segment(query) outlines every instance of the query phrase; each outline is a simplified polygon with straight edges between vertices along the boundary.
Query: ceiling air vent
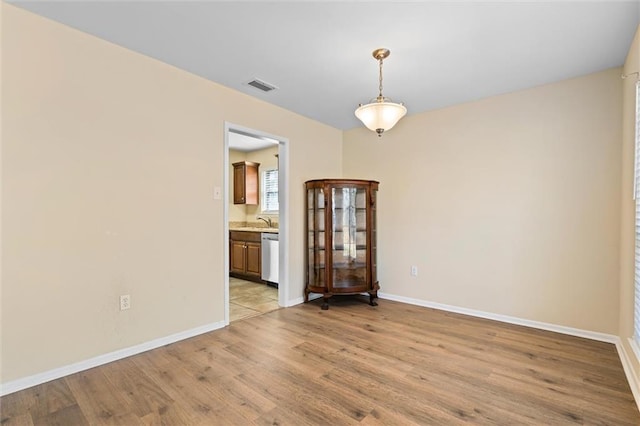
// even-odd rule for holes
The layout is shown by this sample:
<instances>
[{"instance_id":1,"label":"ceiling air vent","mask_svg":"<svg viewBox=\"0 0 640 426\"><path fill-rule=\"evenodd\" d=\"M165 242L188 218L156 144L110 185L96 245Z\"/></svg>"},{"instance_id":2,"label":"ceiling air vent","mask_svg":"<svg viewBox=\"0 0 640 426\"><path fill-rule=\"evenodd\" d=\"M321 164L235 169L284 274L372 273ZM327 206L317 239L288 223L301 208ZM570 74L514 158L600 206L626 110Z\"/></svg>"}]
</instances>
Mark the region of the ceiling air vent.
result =
<instances>
[{"instance_id":1,"label":"ceiling air vent","mask_svg":"<svg viewBox=\"0 0 640 426\"><path fill-rule=\"evenodd\" d=\"M265 82L258 79L250 80L247 84L264 92L269 92L273 90L277 89L277 87Z\"/></svg>"}]
</instances>

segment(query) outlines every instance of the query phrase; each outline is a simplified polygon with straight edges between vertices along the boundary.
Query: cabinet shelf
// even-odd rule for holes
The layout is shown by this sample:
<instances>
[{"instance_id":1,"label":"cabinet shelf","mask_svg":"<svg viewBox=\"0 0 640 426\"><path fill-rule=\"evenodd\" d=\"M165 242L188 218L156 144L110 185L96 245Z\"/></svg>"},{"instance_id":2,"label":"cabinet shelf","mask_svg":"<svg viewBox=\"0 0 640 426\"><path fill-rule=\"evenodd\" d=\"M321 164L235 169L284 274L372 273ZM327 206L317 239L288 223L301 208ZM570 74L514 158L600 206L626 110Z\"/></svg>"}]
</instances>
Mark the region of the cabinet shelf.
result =
<instances>
[{"instance_id":1,"label":"cabinet shelf","mask_svg":"<svg viewBox=\"0 0 640 426\"><path fill-rule=\"evenodd\" d=\"M346 269L344 270L350 269L354 270L366 268L368 263L364 262L344 263L337 263L335 262L331 264L334 269Z\"/></svg>"},{"instance_id":2,"label":"cabinet shelf","mask_svg":"<svg viewBox=\"0 0 640 426\"><path fill-rule=\"evenodd\" d=\"M332 210L334 211L338 211L342 212L342 211L351 209L360 212L366 212L367 209L364 207L348 208L340 207L336 207L334 206ZM327 210L323 207L319 207L315 208L311 207L306 210L311 211L315 211L317 212Z\"/></svg>"},{"instance_id":3,"label":"cabinet shelf","mask_svg":"<svg viewBox=\"0 0 640 426\"><path fill-rule=\"evenodd\" d=\"M327 250L330 251L343 252L346 248L347 250L348 246L338 245L336 245L331 248L327 249L326 248L322 246L318 247L308 248L309 251L323 251ZM355 250L366 250L367 248L366 244L359 244L355 246L354 247Z\"/></svg>"},{"instance_id":4,"label":"cabinet shelf","mask_svg":"<svg viewBox=\"0 0 640 426\"><path fill-rule=\"evenodd\" d=\"M366 262L348 263L339 263L333 262L331 266L335 269L360 269L368 267ZM314 264L312 267L316 269L323 269L327 266L326 265L325 263L317 263L319 264Z\"/></svg>"},{"instance_id":5,"label":"cabinet shelf","mask_svg":"<svg viewBox=\"0 0 640 426\"><path fill-rule=\"evenodd\" d=\"M334 295L369 293L371 306L376 306L378 288L375 232L376 224L376 206L378 182L373 181L342 179L324 179L306 182L306 244L307 248L306 265L307 269L305 295L305 302L309 301L309 293L321 293L325 299L321 309L328 309L328 299Z\"/></svg>"},{"instance_id":6,"label":"cabinet shelf","mask_svg":"<svg viewBox=\"0 0 640 426\"><path fill-rule=\"evenodd\" d=\"M335 281L334 284L334 288L337 289L342 289L349 288L349 289L361 286L361 284L358 284L354 285L353 281L349 280L346 280L342 281ZM357 290L356 290L353 291L359 293L361 292Z\"/></svg>"}]
</instances>

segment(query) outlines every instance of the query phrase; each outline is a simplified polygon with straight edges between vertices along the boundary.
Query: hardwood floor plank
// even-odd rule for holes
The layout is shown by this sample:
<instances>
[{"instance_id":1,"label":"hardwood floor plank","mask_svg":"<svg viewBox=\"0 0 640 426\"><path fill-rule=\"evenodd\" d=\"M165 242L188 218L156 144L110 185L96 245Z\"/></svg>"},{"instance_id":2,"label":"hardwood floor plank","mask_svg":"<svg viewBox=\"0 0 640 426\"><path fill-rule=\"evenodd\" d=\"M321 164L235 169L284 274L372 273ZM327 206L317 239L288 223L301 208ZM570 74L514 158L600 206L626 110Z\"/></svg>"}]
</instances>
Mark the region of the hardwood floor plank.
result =
<instances>
[{"instance_id":1,"label":"hardwood floor plank","mask_svg":"<svg viewBox=\"0 0 640 426\"><path fill-rule=\"evenodd\" d=\"M123 399L121 394L109 381L105 375L105 368L94 368L89 370L71 375L64 379L67 383L73 394L78 405L89 423L97 425L107 425L122 424L119 419L129 414L130 407Z\"/></svg>"},{"instance_id":2,"label":"hardwood floor plank","mask_svg":"<svg viewBox=\"0 0 640 426\"><path fill-rule=\"evenodd\" d=\"M372 410L359 424L363 426L383 426L392 425L415 426L420 426L420 423L415 422L408 419L404 416L392 410L388 410L379 406Z\"/></svg>"},{"instance_id":3,"label":"hardwood floor plank","mask_svg":"<svg viewBox=\"0 0 640 426\"><path fill-rule=\"evenodd\" d=\"M326 374L323 378L340 386L347 392L353 393L363 399L372 401L375 405L392 409L404 417L421 424L445 424L450 425L463 424L464 421L441 410L439 406L431 405L420 395L412 394L407 390L402 389L399 393L396 389L389 389L388 384L376 377L375 371L371 371L366 377L358 372L347 371L342 369L337 369Z\"/></svg>"},{"instance_id":4,"label":"hardwood floor plank","mask_svg":"<svg viewBox=\"0 0 640 426\"><path fill-rule=\"evenodd\" d=\"M76 406L76 402L73 394L65 381L56 382L46 386L42 385L37 386L35 389L36 398L41 401L31 410L32 417L40 417L44 415L48 415L73 406ZM35 409L38 406L42 406L42 410L40 412Z\"/></svg>"},{"instance_id":5,"label":"hardwood floor plank","mask_svg":"<svg viewBox=\"0 0 640 426\"><path fill-rule=\"evenodd\" d=\"M215 345L210 345L206 342L201 340L197 342L188 342L184 345L173 345L166 350L174 360L173 364L178 363L192 371L194 375L198 375L198 371L205 373L207 377L211 378L234 375L244 371L249 368L240 358L226 350L226 346L222 347ZM232 341L238 341L237 338Z\"/></svg>"},{"instance_id":6,"label":"hardwood floor plank","mask_svg":"<svg viewBox=\"0 0 640 426\"><path fill-rule=\"evenodd\" d=\"M248 326L244 326L241 324L232 324L229 328L229 332L235 335L239 341L246 342L250 341L259 342L259 346L264 349L271 348L291 348L303 342L306 338L302 336L295 335L282 328L283 322L275 323L267 317L262 317L263 321L253 323Z\"/></svg>"},{"instance_id":7,"label":"hardwood floor plank","mask_svg":"<svg viewBox=\"0 0 640 426\"><path fill-rule=\"evenodd\" d=\"M317 391L318 383L311 380L304 380L300 375L279 371L277 374L265 369L250 375L246 374L241 375L237 378L249 386L258 388L270 399L277 404L277 408L256 421L260 424L264 422L265 417L270 419L277 414L277 424L298 424L302 422L315 425L326 424L338 424L342 425L357 424L358 420L354 419L352 414L357 416L358 412L354 411L346 413L349 408L331 401L328 394ZM284 413L283 408L288 413L295 413L296 423L282 423L282 419L278 420ZM286 414L285 418L291 418L291 414ZM281 379L284 373L285 378Z\"/></svg>"},{"instance_id":8,"label":"hardwood floor plank","mask_svg":"<svg viewBox=\"0 0 640 426\"><path fill-rule=\"evenodd\" d=\"M156 410L147 414L140 419L144 425L188 425L197 423L199 420L187 410L188 409L178 402L173 402L165 406L160 407Z\"/></svg>"},{"instance_id":9,"label":"hardwood floor plank","mask_svg":"<svg viewBox=\"0 0 640 426\"><path fill-rule=\"evenodd\" d=\"M268 347L253 347L246 343L238 344L228 348L235 353L249 354L246 361L265 366L260 371L260 378L270 386L274 383L281 382L288 384L286 388L278 388L283 394L289 395L294 391L297 398L309 398L315 401L314 404L324 406L325 417L332 410L337 422L340 418L342 422L354 420L359 421L374 407L370 404L354 399L351 395L335 390L327 392L327 386L323 383L319 383L323 372L321 367L309 369L307 363L293 361L289 355L291 351L286 348ZM246 383L253 379L243 375L241 379ZM282 405L285 401L279 400L278 404ZM273 394L274 390L270 388L269 393ZM330 366L326 368L334 368Z\"/></svg>"},{"instance_id":10,"label":"hardwood floor plank","mask_svg":"<svg viewBox=\"0 0 640 426\"><path fill-rule=\"evenodd\" d=\"M246 419L253 421L274 409L277 405L257 391L243 383L235 377L231 378L224 378L218 381L215 387L216 391L221 398L224 398L226 403L234 410Z\"/></svg>"},{"instance_id":11,"label":"hardwood floor plank","mask_svg":"<svg viewBox=\"0 0 640 426\"><path fill-rule=\"evenodd\" d=\"M306 413L301 416L299 412L295 412L284 406L279 406L257 419L254 423L258 425L266 426L281 425L310 426L325 424L329 423L323 421L322 413L318 413L315 409L312 413Z\"/></svg>"},{"instance_id":12,"label":"hardwood floor plank","mask_svg":"<svg viewBox=\"0 0 640 426\"><path fill-rule=\"evenodd\" d=\"M496 374L491 376L487 382L488 386L494 385L497 392L504 392L505 389L509 389L510 399L519 405L531 410L536 411L545 417L550 424L555 424L564 422L569 423L582 424L585 420L582 411L580 400L577 398L568 399L564 398L558 393L550 390L541 386L532 386L524 381L522 381L523 377L513 377L503 374Z\"/></svg>"},{"instance_id":13,"label":"hardwood floor plank","mask_svg":"<svg viewBox=\"0 0 640 426\"><path fill-rule=\"evenodd\" d=\"M187 424L210 421L215 417L215 413L226 408L226 403L217 396L211 389L209 380L201 374L206 370L207 366L202 366L201 370L195 371L190 371L190 367L177 362L169 368L159 371L151 370L146 372L149 376L159 387L163 388L166 392L177 404L176 408L180 408L179 416L187 418Z\"/></svg>"},{"instance_id":14,"label":"hardwood floor plank","mask_svg":"<svg viewBox=\"0 0 640 426\"><path fill-rule=\"evenodd\" d=\"M407 375L407 380L413 381L425 387L422 393L430 393L443 394L452 399L461 399L470 405L462 412L468 417L475 418L479 423L490 424L535 424L542 421L542 424L550 424L547 416L526 405L522 407L518 401L514 400L509 392L503 389L497 390L486 385L487 376L485 372L478 375L470 373L464 368L459 369L445 361L436 361L431 365L417 366L411 373Z\"/></svg>"},{"instance_id":15,"label":"hardwood floor plank","mask_svg":"<svg viewBox=\"0 0 640 426\"><path fill-rule=\"evenodd\" d=\"M2 426L34 426L31 415L27 413L28 414L20 414L12 416L3 417L1 421Z\"/></svg>"},{"instance_id":16,"label":"hardwood floor plank","mask_svg":"<svg viewBox=\"0 0 640 426\"><path fill-rule=\"evenodd\" d=\"M37 426L44 425L58 425L62 426L67 425L80 425L89 424L78 404L73 404L75 405L68 406L55 411L45 416L35 418L33 423Z\"/></svg>"},{"instance_id":17,"label":"hardwood floor plank","mask_svg":"<svg viewBox=\"0 0 640 426\"><path fill-rule=\"evenodd\" d=\"M45 386L48 384L40 385L7 395L0 398L0 424L3 425L13 422L17 424L22 424L26 421L25 416L32 422L31 417L31 411L38 412L49 413L45 403L36 399L36 395L37 389L41 386Z\"/></svg>"},{"instance_id":18,"label":"hardwood floor plank","mask_svg":"<svg viewBox=\"0 0 640 426\"><path fill-rule=\"evenodd\" d=\"M104 366L104 374L117 389L125 402L130 406L132 411L139 417L143 417L148 414L161 411L173 403L173 400L147 376L144 372L147 368L140 369L138 364L131 358L127 358L117 363L111 363Z\"/></svg>"},{"instance_id":19,"label":"hardwood floor plank","mask_svg":"<svg viewBox=\"0 0 640 426\"><path fill-rule=\"evenodd\" d=\"M0 398L0 417L2 424L81 425L121 424L126 425L370 425L446 425L469 424L494 425L640 425L640 416L614 345L569 336L383 300L377 308L367 305L367 298L332 298L330 310L322 311L317 301L248 318L221 329Z\"/></svg>"},{"instance_id":20,"label":"hardwood floor plank","mask_svg":"<svg viewBox=\"0 0 640 426\"><path fill-rule=\"evenodd\" d=\"M9 418L15 415L20 415L25 412L29 412L30 421L37 423L39 418L48 417L53 413L71 406L76 405L75 398L64 379L31 388L24 392L9 395L3 400L2 415L2 420L1 424L5 425L8 421L4 418ZM23 418L19 423L27 421Z\"/></svg>"}]
</instances>

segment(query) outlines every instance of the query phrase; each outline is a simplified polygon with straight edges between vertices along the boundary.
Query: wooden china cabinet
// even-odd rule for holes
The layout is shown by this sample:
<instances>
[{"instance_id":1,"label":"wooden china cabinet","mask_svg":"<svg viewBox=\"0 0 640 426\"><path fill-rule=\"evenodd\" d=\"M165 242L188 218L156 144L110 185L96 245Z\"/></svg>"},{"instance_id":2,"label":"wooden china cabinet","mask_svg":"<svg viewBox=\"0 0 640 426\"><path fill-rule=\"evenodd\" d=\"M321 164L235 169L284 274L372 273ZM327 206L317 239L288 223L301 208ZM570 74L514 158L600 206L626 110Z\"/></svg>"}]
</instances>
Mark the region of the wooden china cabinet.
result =
<instances>
[{"instance_id":1,"label":"wooden china cabinet","mask_svg":"<svg viewBox=\"0 0 640 426\"><path fill-rule=\"evenodd\" d=\"M323 295L322 310L329 309L328 301L334 295L343 295L369 293L371 306L377 306L377 292L379 288L377 272L376 198L379 182L366 180L342 179L309 180L305 183L307 195L306 200L306 277L305 302L308 302L310 293L318 293Z\"/></svg>"}]
</instances>

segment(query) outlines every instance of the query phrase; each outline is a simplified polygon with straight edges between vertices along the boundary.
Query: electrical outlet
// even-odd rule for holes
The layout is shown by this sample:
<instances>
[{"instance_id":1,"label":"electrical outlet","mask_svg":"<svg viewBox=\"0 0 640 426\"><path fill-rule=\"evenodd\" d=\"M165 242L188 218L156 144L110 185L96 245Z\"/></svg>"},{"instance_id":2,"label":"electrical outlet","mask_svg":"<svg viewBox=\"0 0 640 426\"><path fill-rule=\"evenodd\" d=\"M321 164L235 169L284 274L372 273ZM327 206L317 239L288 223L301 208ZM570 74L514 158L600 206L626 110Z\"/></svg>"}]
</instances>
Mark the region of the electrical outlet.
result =
<instances>
[{"instance_id":1,"label":"electrical outlet","mask_svg":"<svg viewBox=\"0 0 640 426\"><path fill-rule=\"evenodd\" d=\"M125 310L130 309L131 305L131 300L130 295L121 295L120 298L120 309L121 311Z\"/></svg>"},{"instance_id":2,"label":"electrical outlet","mask_svg":"<svg viewBox=\"0 0 640 426\"><path fill-rule=\"evenodd\" d=\"M418 276L418 267L414 265L410 267L412 268L411 269L410 272L411 276L416 277Z\"/></svg>"}]
</instances>

